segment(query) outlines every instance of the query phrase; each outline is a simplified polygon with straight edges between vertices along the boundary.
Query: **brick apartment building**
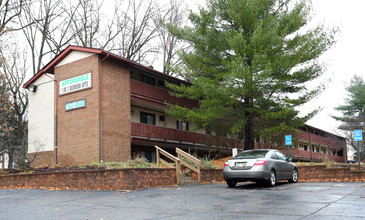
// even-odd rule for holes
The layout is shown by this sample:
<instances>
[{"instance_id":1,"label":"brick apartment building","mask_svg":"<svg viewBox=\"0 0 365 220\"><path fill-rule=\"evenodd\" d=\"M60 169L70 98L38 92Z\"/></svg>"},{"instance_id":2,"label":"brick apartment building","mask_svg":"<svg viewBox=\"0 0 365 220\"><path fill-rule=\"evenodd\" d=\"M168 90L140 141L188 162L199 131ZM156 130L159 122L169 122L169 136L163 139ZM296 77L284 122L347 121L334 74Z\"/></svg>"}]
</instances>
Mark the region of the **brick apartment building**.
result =
<instances>
[{"instance_id":1,"label":"brick apartment building","mask_svg":"<svg viewBox=\"0 0 365 220\"><path fill-rule=\"evenodd\" d=\"M178 120L165 114L166 102L173 103L193 108L198 106L198 101L170 96L164 82L187 84L186 82L116 55L99 49L69 46L28 81L23 87L29 89L29 110L28 153L30 158L36 156L33 166L44 164L51 164L72 165L103 161L124 161L130 159L134 153L139 153L154 162L155 158L154 144L171 151L176 147L186 150L190 149L201 153L208 152L214 153L221 150L229 152L232 147L243 148L242 140L215 137L207 134L204 129L196 129L194 124ZM329 133L306 125L302 129L294 139L296 140L292 153L294 159L309 160L322 160L326 158L338 161L345 161L346 155L346 143L344 138Z\"/></svg>"}]
</instances>

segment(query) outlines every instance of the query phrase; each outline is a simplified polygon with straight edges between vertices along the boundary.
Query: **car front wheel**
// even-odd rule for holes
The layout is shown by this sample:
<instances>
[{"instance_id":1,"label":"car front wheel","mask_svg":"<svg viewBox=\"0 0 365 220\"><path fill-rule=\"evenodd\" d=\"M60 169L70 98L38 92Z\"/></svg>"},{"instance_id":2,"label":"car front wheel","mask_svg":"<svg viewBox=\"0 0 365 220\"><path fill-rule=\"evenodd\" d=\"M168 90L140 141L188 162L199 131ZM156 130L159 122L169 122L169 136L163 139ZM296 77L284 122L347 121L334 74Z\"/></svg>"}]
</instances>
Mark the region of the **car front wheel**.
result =
<instances>
[{"instance_id":1,"label":"car front wheel","mask_svg":"<svg viewBox=\"0 0 365 220\"><path fill-rule=\"evenodd\" d=\"M290 183L296 183L298 179L298 173L297 169L294 169L292 173L292 178L288 180Z\"/></svg>"},{"instance_id":2,"label":"car front wheel","mask_svg":"<svg viewBox=\"0 0 365 220\"><path fill-rule=\"evenodd\" d=\"M226 181L226 182L228 186L228 187L232 188L236 186L237 182L229 180Z\"/></svg>"}]
</instances>

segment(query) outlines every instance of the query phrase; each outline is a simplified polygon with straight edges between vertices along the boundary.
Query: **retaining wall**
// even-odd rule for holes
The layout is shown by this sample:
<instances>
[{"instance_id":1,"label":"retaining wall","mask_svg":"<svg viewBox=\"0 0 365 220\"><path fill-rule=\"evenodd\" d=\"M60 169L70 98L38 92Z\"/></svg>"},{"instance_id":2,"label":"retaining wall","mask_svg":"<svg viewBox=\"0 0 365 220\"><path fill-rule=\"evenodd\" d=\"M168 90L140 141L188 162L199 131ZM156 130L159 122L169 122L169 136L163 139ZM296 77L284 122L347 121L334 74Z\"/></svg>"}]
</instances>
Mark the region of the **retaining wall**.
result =
<instances>
[{"instance_id":1,"label":"retaining wall","mask_svg":"<svg viewBox=\"0 0 365 220\"><path fill-rule=\"evenodd\" d=\"M62 172L30 174L4 175L0 176L0 188L15 188L19 187L30 188L45 188L68 189L80 189L103 190L134 190L148 188L170 186L176 186L176 182L175 169L163 168L147 168L135 169L132 168L128 169L102 170L86 171ZM299 166L299 181L313 182L328 181L365 181L365 171L350 170L349 168L327 168L323 165L316 166ZM220 182L224 181L221 169L201 169L201 183ZM198 178L193 174L196 179Z\"/></svg>"},{"instance_id":2,"label":"retaining wall","mask_svg":"<svg viewBox=\"0 0 365 220\"><path fill-rule=\"evenodd\" d=\"M299 175L299 181L312 181L316 182L327 181L365 181L365 170L352 170L348 168L328 168L324 165L312 165L308 166L300 166L298 167Z\"/></svg>"},{"instance_id":3,"label":"retaining wall","mask_svg":"<svg viewBox=\"0 0 365 220\"><path fill-rule=\"evenodd\" d=\"M39 174L29 174L7 175L0 176L0 188L11 188L15 187L36 188L47 188L70 189L115 190L132 190L155 187L176 185L175 169L161 169L149 168L143 169L121 169L109 170L87 171L45 173Z\"/></svg>"}]
</instances>

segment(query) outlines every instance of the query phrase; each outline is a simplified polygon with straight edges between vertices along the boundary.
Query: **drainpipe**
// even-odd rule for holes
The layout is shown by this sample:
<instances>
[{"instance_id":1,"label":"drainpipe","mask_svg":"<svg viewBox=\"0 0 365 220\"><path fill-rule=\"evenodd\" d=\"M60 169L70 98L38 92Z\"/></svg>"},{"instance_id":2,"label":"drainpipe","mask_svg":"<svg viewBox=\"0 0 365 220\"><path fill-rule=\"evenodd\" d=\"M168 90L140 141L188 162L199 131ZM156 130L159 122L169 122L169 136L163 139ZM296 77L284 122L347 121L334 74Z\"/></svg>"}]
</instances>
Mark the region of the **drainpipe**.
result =
<instances>
[{"instance_id":1,"label":"drainpipe","mask_svg":"<svg viewBox=\"0 0 365 220\"><path fill-rule=\"evenodd\" d=\"M309 139L310 154L310 159L312 162L313 158L313 152L312 139L312 135L310 131L309 130L310 139L309 137L310 141Z\"/></svg>"},{"instance_id":2,"label":"drainpipe","mask_svg":"<svg viewBox=\"0 0 365 220\"><path fill-rule=\"evenodd\" d=\"M58 94L58 89L57 80L54 79L56 78L49 76L46 72L45 74L46 76L50 78L54 81L54 163L57 164L58 164L57 145L58 144L57 139L57 120L58 122L57 116L58 110L57 112Z\"/></svg>"},{"instance_id":3,"label":"drainpipe","mask_svg":"<svg viewBox=\"0 0 365 220\"><path fill-rule=\"evenodd\" d=\"M100 139L99 140L99 144L100 150L99 148L100 154L100 163L103 163L103 109L102 100L103 96L102 77L102 62L106 60L109 56L109 54L108 54L100 61L99 66L99 126L100 124L99 131L100 132L99 135Z\"/></svg>"}]
</instances>

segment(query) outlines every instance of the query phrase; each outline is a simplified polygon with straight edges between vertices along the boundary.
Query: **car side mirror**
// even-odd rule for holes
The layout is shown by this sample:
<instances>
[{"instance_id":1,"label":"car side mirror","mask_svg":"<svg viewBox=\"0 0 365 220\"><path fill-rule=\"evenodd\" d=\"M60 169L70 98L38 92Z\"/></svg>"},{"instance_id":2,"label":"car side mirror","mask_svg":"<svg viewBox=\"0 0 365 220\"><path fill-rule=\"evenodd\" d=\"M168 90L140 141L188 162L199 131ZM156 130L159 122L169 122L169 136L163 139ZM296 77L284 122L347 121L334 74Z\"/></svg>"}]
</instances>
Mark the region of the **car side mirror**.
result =
<instances>
[{"instance_id":1,"label":"car side mirror","mask_svg":"<svg viewBox=\"0 0 365 220\"><path fill-rule=\"evenodd\" d=\"M292 158L288 158L288 160L287 158L288 162L292 162Z\"/></svg>"}]
</instances>

